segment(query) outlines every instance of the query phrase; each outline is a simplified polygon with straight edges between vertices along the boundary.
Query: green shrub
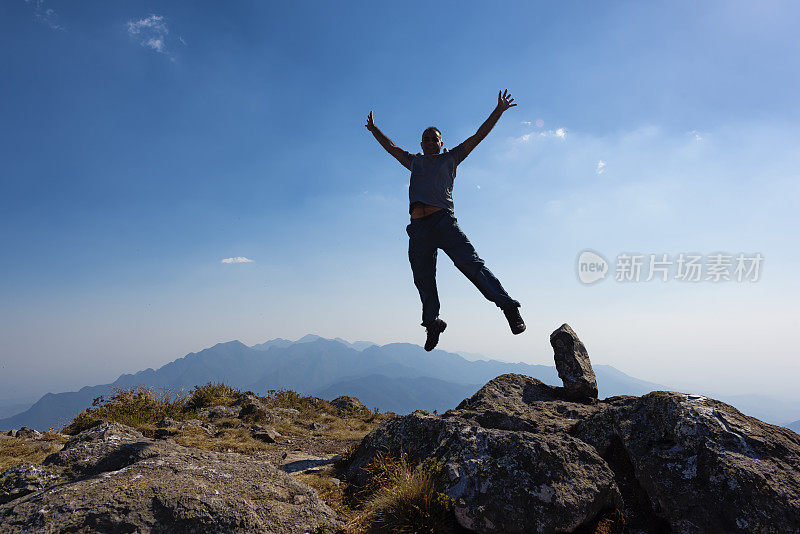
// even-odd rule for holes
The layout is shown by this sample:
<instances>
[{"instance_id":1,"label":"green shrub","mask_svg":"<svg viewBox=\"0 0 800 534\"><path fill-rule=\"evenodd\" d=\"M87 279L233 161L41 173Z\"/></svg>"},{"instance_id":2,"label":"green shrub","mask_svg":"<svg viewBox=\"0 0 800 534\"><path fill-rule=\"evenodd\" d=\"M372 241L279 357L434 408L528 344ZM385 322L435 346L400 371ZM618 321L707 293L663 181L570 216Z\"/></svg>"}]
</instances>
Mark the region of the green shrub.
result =
<instances>
[{"instance_id":1,"label":"green shrub","mask_svg":"<svg viewBox=\"0 0 800 534\"><path fill-rule=\"evenodd\" d=\"M188 400L186 404L186 409L191 411L206 407L215 406L229 406L235 402L242 393L239 389L223 383L215 383L209 382L202 386L195 386L191 392Z\"/></svg>"},{"instance_id":2,"label":"green shrub","mask_svg":"<svg viewBox=\"0 0 800 534\"><path fill-rule=\"evenodd\" d=\"M99 421L112 421L127 425L141 430L154 424L164 417L170 417L178 420L187 418L188 414L184 412L187 401L187 397L182 391L174 394L169 390L160 390L143 386L139 386L128 389L113 388L114 393L108 398L102 396L94 399L92 406L76 416L72 423L64 427L63 432L69 434L75 434L92 427Z\"/></svg>"}]
</instances>

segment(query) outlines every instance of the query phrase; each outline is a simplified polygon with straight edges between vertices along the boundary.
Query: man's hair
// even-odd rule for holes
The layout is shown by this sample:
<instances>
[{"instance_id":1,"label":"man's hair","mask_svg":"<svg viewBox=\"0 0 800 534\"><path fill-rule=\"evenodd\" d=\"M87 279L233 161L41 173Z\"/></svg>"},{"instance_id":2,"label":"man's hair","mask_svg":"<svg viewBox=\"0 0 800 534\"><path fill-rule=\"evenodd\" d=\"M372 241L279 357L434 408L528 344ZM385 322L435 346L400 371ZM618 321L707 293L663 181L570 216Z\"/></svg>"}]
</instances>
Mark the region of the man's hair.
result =
<instances>
[{"instance_id":1,"label":"man's hair","mask_svg":"<svg viewBox=\"0 0 800 534\"><path fill-rule=\"evenodd\" d=\"M422 136L423 137L430 131L434 131L438 133L440 138L442 137L442 135L440 131L437 127L433 126L429 126L423 131Z\"/></svg>"}]
</instances>

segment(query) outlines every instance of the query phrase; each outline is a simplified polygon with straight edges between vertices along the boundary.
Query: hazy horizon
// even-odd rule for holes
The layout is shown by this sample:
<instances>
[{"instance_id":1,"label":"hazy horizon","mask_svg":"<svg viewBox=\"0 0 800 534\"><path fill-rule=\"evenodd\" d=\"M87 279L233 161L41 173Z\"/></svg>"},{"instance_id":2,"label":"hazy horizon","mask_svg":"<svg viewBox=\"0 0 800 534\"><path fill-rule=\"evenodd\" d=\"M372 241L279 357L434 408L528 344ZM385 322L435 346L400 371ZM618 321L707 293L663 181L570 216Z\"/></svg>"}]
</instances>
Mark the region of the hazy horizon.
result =
<instances>
[{"instance_id":1,"label":"hazy horizon","mask_svg":"<svg viewBox=\"0 0 800 534\"><path fill-rule=\"evenodd\" d=\"M727 395L766 395L771 397L800 402L800 395L792 391L783 394L774 391L766 392L757 390L721 389L715 389L713 384L692 383L691 381L685 381L678 383L666 383L633 374L625 370L612 366L616 369L634 378L654 383L688 393L697 393ZM24 409L47 393L59 393L78 390L83 387L111 383L124 374L133 374L148 369L143 367L138 369L132 369L109 375L105 378L99 378L97 382L65 381L55 381L55 388L43 389L38 393L30 395L15 397L11 395L0 396L0 402L3 406L11 404L11 401L20 401L26 405ZM475 361L475 357L482 357L479 359L501 361L509 363L526 363L537 365L555 366L551 353L550 361L534 362L506 359L499 356L457 350L446 350L446 352L457 354L470 361ZM313 332L309 332L292 340L281 336L253 343L245 343L241 340L223 340L218 343L224 343L238 341L250 347L276 339L286 339L292 342L296 342L307 336L316 336L329 340L337 338L349 343L364 341L373 343L367 339L345 339L340 336L329 337L319 336ZM217 343L184 353L157 365L149 366L155 370L176 360L212 347ZM385 343L374 343L379 347L391 343L411 343L408 341L389 341ZM593 365L610 365L593 361Z\"/></svg>"},{"instance_id":2,"label":"hazy horizon","mask_svg":"<svg viewBox=\"0 0 800 534\"><path fill-rule=\"evenodd\" d=\"M401 147L417 153L422 129L437 124L448 149L473 134L495 105L498 90L508 88L519 105L507 111L485 141L459 166L453 195L459 223L489 267L522 307L528 331L512 337L502 315L440 253L437 278L447 329L438 348L552 366L549 333L566 322L586 344L594 365L606 364L645 381L727 393L760 393L796 399L800 357L787 335L797 330L800 206L800 43L795 36L800 6L789 1L617 2L471 4L414 2L389 6L365 2L314 5L184 3L166 5L14 0L0 5L1 57L7 80L0 88L0 296L0 387L5 398L39 398L33 391L65 391L114 379L232 339L251 345L278 337L296 339L310 332L329 338L423 344L420 305L407 260L408 172L383 151L363 126L370 109L378 126ZM673 263L668 280L615 281L615 260L624 255L663 256L761 255L758 281L678 281ZM608 279L587 286L577 279L576 258L589 248L611 262Z\"/></svg>"}]
</instances>

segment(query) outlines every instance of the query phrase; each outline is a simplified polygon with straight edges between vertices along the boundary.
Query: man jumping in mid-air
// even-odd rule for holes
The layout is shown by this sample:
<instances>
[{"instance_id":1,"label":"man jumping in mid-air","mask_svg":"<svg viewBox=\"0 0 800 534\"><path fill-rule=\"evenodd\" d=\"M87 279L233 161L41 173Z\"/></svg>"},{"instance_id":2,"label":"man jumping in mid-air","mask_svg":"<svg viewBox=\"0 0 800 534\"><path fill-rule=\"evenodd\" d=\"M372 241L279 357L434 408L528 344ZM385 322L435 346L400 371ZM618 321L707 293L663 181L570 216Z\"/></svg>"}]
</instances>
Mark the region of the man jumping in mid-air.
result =
<instances>
[{"instance_id":1,"label":"man jumping in mid-air","mask_svg":"<svg viewBox=\"0 0 800 534\"><path fill-rule=\"evenodd\" d=\"M440 305L435 278L437 249L441 248L451 259L459 270L479 289L484 296L503 310L513 334L519 334L526 329L518 309L520 304L508 295L498 280L484 264L459 226L453 212L452 190L457 167L488 134L505 111L516 105L507 90L498 94L497 106L475 134L451 150L443 149L442 133L432 125L423 132L421 142L422 154L412 154L396 146L374 123L372 111L368 114L366 126L383 148L411 172L409 194L411 222L407 227L409 238L409 256L415 284L419 292L423 308L421 325L426 327L427 335L425 350L432 351L447 325L439 316Z\"/></svg>"}]
</instances>

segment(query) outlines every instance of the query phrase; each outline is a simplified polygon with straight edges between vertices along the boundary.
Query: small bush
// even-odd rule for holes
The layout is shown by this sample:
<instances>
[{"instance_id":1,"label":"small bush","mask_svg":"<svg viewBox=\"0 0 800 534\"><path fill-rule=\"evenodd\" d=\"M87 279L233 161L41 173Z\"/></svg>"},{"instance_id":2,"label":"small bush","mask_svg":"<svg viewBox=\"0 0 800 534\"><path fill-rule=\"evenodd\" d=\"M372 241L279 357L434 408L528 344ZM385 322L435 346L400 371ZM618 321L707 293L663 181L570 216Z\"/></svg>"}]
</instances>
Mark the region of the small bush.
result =
<instances>
[{"instance_id":1,"label":"small bush","mask_svg":"<svg viewBox=\"0 0 800 534\"><path fill-rule=\"evenodd\" d=\"M374 460L370 468L370 479L361 513L347 524L347 531L354 532L430 533L435 534L453 532L453 499L444 494L443 463L434 459L428 459L414 467L406 453L402 453L399 457L379 456Z\"/></svg>"},{"instance_id":2,"label":"small bush","mask_svg":"<svg viewBox=\"0 0 800 534\"><path fill-rule=\"evenodd\" d=\"M239 389L223 383L214 383L210 382L202 386L195 386L191 392L186 405L186 410L197 410L201 408L213 406L229 406L235 402L242 393Z\"/></svg>"},{"instance_id":3,"label":"small bush","mask_svg":"<svg viewBox=\"0 0 800 534\"><path fill-rule=\"evenodd\" d=\"M170 417L178 420L188 418L184 411L188 397L182 392L174 394L167 390L158 390L149 387L139 386L128 389L115 388L113 394L108 399L103 396L94 399L92 406L76 416L72 423L66 426L62 432L69 434L75 434L92 427L99 421L113 421L142 430L150 427L164 417Z\"/></svg>"},{"instance_id":4,"label":"small bush","mask_svg":"<svg viewBox=\"0 0 800 534\"><path fill-rule=\"evenodd\" d=\"M62 430L63 433L72 435L76 434L100 424L104 419L88 409L87 410L76 415L72 422L65 426Z\"/></svg>"}]
</instances>

